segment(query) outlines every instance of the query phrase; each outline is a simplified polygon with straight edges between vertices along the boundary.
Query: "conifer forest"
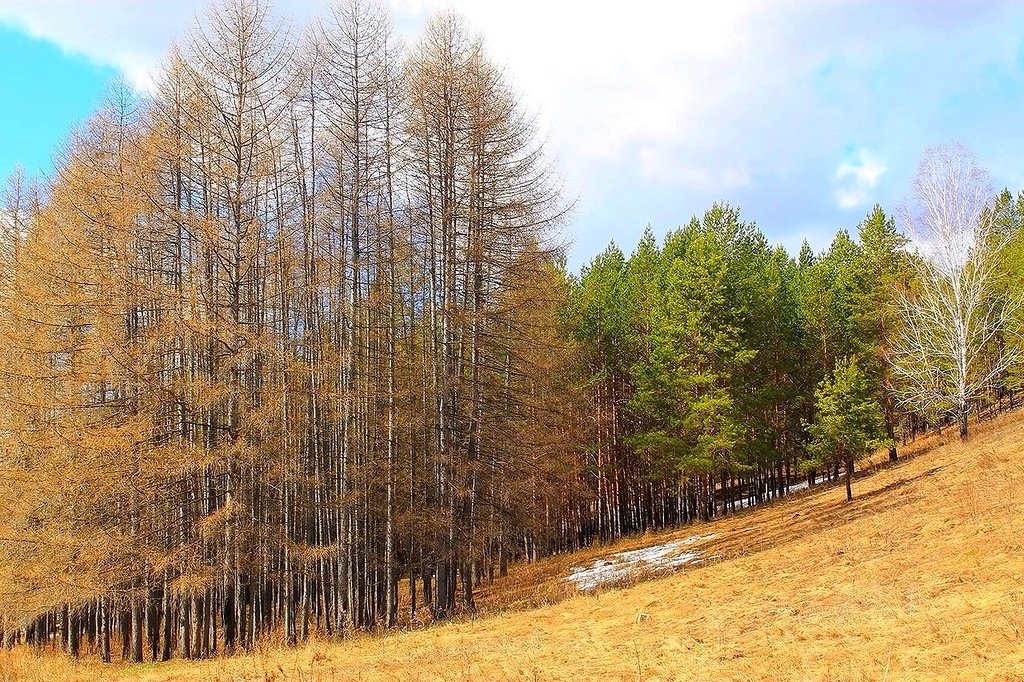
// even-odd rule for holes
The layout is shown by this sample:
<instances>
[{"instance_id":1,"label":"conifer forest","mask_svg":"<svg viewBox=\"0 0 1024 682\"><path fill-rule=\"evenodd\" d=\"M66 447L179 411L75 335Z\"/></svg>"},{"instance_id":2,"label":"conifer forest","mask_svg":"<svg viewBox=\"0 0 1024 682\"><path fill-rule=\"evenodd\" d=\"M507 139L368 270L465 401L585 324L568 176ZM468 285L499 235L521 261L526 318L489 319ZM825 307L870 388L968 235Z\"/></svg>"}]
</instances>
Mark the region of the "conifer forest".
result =
<instances>
[{"instance_id":1,"label":"conifer forest","mask_svg":"<svg viewBox=\"0 0 1024 682\"><path fill-rule=\"evenodd\" d=\"M95 113L70 135L49 178L14 175L7 181L0 218L0 632L4 646L50 646L109 662L201 658L247 650L270 636L287 642L416 625L474 611L474 594L518 563L723 515L781 496L795 484L850 483L861 459L881 449L895 462L904 444L930 431L951 429L967 440L975 423L1016 405L1024 351L1024 193L998 192L966 148L950 143L925 153L906 207L875 207L817 252L807 244L796 254L773 244L739 208L723 201L684 217L662 240L649 227L638 244L610 245L577 273L567 267L565 228L574 206L528 107L472 27L455 13L439 13L408 45L399 40L386 9L366 0L340 0L306 28L282 24L264 0L221 0L167 54L151 93L115 86Z\"/></svg>"}]
</instances>

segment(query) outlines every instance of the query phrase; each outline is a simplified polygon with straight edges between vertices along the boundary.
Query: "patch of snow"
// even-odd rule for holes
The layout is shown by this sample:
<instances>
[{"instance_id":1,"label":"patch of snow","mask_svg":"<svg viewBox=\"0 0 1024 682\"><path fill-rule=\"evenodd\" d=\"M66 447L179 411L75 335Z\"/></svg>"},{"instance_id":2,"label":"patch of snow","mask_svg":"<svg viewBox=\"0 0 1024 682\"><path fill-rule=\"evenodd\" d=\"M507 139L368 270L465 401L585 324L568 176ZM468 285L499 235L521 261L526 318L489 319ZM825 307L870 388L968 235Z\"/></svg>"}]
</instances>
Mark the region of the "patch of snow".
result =
<instances>
[{"instance_id":1,"label":"patch of snow","mask_svg":"<svg viewBox=\"0 0 1024 682\"><path fill-rule=\"evenodd\" d=\"M789 487L788 492L790 493L809 488L809 481L806 479Z\"/></svg>"},{"instance_id":2,"label":"patch of snow","mask_svg":"<svg viewBox=\"0 0 1024 682\"><path fill-rule=\"evenodd\" d=\"M654 546L616 553L607 557L594 560L589 566L578 566L570 569L570 575L565 579L575 584L578 589L586 591L605 583L622 581L637 572L657 573L669 571L689 563L702 561L701 555L694 551L679 551L684 547L715 538L717 534L689 537Z\"/></svg>"},{"instance_id":3,"label":"patch of snow","mask_svg":"<svg viewBox=\"0 0 1024 682\"><path fill-rule=\"evenodd\" d=\"M805 479L788 487L786 495L794 493L809 488L809 481ZM755 498L752 502L749 498L745 497L737 501L737 508L744 509L758 504ZM780 499L779 497L775 497L770 500Z\"/></svg>"},{"instance_id":4,"label":"patch of snow","mask_svg":"<svg viewBox=\"0 0 1024 682\"><path fill-rule=\"evenodd\" d=\"M698 535L654 546L616 553L593 561L590 565L572 567L566 580L576 585L578 589L585 591L593 589L602 584L621 581L638 572L653 573L666 572L684 565L692 563L698 564L717 558L718 554L704 557L695 551L680 551L682 548L717 537L718 534ZM805 479L789 486L786 495L809 488L809 482ZM752 503L747 497L737 501L737 508L743 509L757 504L755 499Z\"/></svg>"}]
</instances>

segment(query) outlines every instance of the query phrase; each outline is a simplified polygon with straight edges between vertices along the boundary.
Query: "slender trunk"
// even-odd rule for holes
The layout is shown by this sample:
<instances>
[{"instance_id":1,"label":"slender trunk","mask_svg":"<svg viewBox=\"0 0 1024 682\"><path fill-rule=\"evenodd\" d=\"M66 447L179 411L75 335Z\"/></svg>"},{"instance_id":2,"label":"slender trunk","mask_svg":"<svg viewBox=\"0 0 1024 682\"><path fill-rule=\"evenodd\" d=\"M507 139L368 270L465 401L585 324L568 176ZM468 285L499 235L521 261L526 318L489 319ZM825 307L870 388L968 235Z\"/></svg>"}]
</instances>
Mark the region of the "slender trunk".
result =
<instances>
[{"instance_id":1,"label":"slender trunk","mask_svg":"<svg viewBox=\"0 0 1024 682\"><path fill-rule=\"evenodd\" d=\"M847 458L845 464L845 482L847 501L851 502L853 498L852 493L852 478L854 470L854 460L851 458Z\"/></svg>"},{"instance_id":2,"label":"slender trunk","mask_svg":"<svg viewBox=\"0 0 1024 682\"><path fill-rule=\"evenodd\" d=\"M888 456L889 462L894 463L898 461L898 455L893 420L887 414L886 421L886 430L889 443L888 448Z\"/></svg>"}]
</instances>

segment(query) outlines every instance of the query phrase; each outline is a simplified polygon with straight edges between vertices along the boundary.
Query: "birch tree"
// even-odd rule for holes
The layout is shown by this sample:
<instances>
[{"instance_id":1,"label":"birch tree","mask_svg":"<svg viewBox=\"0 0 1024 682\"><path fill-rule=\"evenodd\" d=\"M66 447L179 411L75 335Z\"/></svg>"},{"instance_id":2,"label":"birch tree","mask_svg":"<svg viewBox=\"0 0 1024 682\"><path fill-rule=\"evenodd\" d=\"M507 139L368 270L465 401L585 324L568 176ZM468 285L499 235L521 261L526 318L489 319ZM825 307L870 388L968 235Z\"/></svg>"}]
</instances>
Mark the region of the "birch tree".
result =
<instances>
[{"instance_id":1,"label":"birch tree","mask_svg":"<svg viewBox=\"0 0 1024 682\"><path fill-rule=\"evenodd\" d=\"M977 166L971 152L956 144L929 150L920 163L910 204L902 211L903 226L917 248L917 287L900 298L901 331L890 354L893 372L900 386L901 403L921 412L948 416L958 424L960 438L968 438L968 419L973 406L993 381L1021 359L1019 347L1000 343L1004 337L1018 334L1016 315L1022 303L1020 292L1001 296L998 255L1007 237L994 231L989 209L993 197L987 172Z\"/></svg>"}]
</instances>

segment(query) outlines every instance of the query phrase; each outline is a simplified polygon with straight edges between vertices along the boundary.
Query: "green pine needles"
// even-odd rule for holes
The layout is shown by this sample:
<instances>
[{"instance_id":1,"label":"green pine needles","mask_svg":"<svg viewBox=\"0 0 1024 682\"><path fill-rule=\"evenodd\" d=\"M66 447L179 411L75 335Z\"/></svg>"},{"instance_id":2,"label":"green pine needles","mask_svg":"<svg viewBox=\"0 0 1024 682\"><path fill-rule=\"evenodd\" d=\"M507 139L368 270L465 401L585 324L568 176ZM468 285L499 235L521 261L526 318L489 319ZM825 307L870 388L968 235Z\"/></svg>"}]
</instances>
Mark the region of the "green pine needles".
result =
<instances>
[{"instance_id":1,"label":"green pine needles","mask_svg":"<svg viewBox=\"0 0 1024 682\"><path fill-rule=\"evenodd\" d=\"M819 384L816 392L816 420L807 427L811 440L807 448L812 457L807 464L814 467L845 466L845 482L848 501L852 500L852 477L856 463L887 443L883 436L885 425L883 414L874 393L873 387L855 359L845 358L838 362L834 371Z\"/></svg>"}]
</instances>

